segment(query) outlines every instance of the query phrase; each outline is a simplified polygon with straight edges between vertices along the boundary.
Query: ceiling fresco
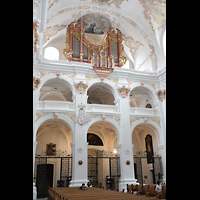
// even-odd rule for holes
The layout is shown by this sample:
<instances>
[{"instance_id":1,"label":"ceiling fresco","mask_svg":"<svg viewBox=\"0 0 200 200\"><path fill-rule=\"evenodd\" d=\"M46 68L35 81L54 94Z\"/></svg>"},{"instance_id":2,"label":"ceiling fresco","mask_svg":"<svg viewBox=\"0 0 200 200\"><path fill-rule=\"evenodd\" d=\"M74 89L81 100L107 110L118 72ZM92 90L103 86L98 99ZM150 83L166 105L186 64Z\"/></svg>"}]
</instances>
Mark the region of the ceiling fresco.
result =
<instances>
[{"instance_id":1,"label":"ceiling fresco","mask_svg":"<svg viewBox=\"0 0 200 200\"><path fill-rule=\"evenodd\" d=\"M106 17L98 13L89 13L83 16L78 19L78 22L80 22L84 25L85 29L85 33L98 34L104 34L110 29L112 24L111 24L110 20Z\"/></svg>"},{"instance_id":2,"label":"ceiling fresco","mask_svg":"<svg viewBox=\"0 0 200 200\"><path fill-rule=\"evenodd\" d=\"M153 70L157 71L160 61L160 43L166 23L166 1L164 0L110 0L105 1L97 0L75 0L71 1L59 0L49 0L48 5L46 29L43 33L43 48L49 43L59 37L65 37L66 32L66 28L72 21L84 19L83 21L87 31L92 34L100 35L104 33L111 27L117 28L123 33L124 37L125 53L133 63L134 61L136 53L141 46L148 48L152 53L152 59L155 66Z\"/></svg>"}]
</instances>

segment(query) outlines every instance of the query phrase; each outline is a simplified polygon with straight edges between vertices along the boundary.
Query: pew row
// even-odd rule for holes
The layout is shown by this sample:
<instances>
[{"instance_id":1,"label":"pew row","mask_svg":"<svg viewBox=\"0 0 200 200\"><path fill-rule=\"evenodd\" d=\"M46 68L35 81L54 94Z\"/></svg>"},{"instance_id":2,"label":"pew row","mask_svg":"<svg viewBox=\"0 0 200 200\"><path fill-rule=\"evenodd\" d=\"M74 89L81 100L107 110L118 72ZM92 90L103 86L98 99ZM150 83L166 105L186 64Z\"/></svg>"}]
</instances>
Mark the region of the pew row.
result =
<instances>
[{"instance_id":1,"label":"pew row","mask_svg":"<svg viewBox=\"0 0 200 200\"><path fill-rule=\"evenodd\" d=\"M157 193L155 190L156 186L156 184L143 185L139 184L141 185L132 185L134 184L128 185L127 183L127 193L135 193L133 192L137 191L136 195L146 195L148 197L156 196L157 198L162 199L166 199L166 184L161 184L162 188L162 195Z\"/></svg>"},{"instance_id":2,"label":"pew row","mask_svg":"<svg viewBox=\"0 0 200 200\"><path fill-rule=\"evenodd\" d=\"M124 191L118 192L120 191L112 190L108 190L99 188L91 187L93 188L88 188L88 190L79 190L79 187L73 188L50 188L49 186L48 193L49 193L48 200L95 200L93 199L98 200L132 200L155 200L157 199L156 195L155 197L147 197L143 195L139 196L134 194L124 193Z\"/></svg>"}]
</instances>

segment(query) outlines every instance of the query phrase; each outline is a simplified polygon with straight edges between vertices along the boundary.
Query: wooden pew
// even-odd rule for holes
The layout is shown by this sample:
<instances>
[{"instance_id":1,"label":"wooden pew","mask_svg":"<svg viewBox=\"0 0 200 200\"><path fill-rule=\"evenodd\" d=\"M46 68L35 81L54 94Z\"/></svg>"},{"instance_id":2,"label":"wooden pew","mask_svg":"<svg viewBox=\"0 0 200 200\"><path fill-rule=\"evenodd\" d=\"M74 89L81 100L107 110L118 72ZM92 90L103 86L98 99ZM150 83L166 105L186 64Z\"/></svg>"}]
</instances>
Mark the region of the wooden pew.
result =
<instances>
[{"instance_id":1,"label":"wooden pew","mask_svg":"<svg viewBox=\"0 0 200 200\"><path fill-rule=\"evenodd\" d=\"M149 189L149 185L143 185L143 190L144 194L148 197Z\"/></svg>"},{"instance_id":2,"label":"wooden pew","mask_svg":"<svg viewBox=\"0 0 200 200\"><path fill-rule=\"evenodd\" d=\"M127 193L131 193L131 185L128 185L127 183Z\"/></svg>"},{"instance_id":3,"label":"wooden pew","mask_svg":"<svg viewBox=\"0 0 200 200\"><path fill-rule=\"evenodd\" d=\"M137 193L135 194L140 195L138 194L142 195L143 193L143 186L144 185L141 184L137 185L136 190L137 188Z\"/></svg>"},{"instance_id":4,"label":"wooden pew","mask_svg":"<svg viewBox=\"0 0 200 200\"><path fill-rule=\"evenodd\" d=\"M133 192L137 190L137 185L132 185L134 184L128 185L127 183L127 193L135 193Z\"/></svg>"},{"instance_id":5,"label":"wooden pew","mask_svg":"<svg viewBox=\"0 0 200 200\"><path fill-rule=\"evenodd\" d=\"M156 196L157 192L156 194L155 188L157 184L149 184L149 190L146 196L150 197L151 196Z\"/></svg>"},{"instance_id":6,"label":"wooden pew","mask_svg":"<svg viewBox=\"0 0 200 200\"><path fill-rule=\"evenodd\" d=\"M166 199L166 184L161 184L162 188L162 194L160 194L156 192L156 195L158 199Z\"/></svg>"}]
</instances>

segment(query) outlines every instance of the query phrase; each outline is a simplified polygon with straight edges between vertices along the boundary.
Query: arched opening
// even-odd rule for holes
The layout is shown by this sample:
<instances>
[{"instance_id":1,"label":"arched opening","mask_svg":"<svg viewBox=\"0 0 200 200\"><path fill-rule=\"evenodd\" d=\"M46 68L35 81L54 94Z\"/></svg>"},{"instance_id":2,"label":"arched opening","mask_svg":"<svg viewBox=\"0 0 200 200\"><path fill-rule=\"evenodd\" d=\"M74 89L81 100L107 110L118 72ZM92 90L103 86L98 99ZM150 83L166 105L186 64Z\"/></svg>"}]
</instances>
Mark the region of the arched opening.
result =
<instances>
[{"instance_id":1,"label":"arched opening","mask_svg":"<svg viewBox=\"0 0 200 200\"><path fill-rule=\"evenodd\" d=\"M130 98L130 107L135 107L146 108L153 108L155 107L155 103L156 103L154 98L151 92L146 88L142 86L141 86L134 88L130 93L129 100ZM148 107L147 106L148 104Z\"/></svg>"},{"instance_id":2,"label":"arched opening","mask_svg":"<svg viewBox=\"0 0 200 200\"><path fill-rule=\"evenodd\" d=\"M120 173L119 164L119 158L117 155L117 149L116 147L118 143L116 131L115 129L110 123L102 121L100 121L91 125L88 130L87 137L89 143L88 148L88 179L94 187L95 186L107 188L109 188L113 187L114 189L118 188L118 182ZM110 168L112 168L112 174L109 173L111 173Z\"/></svg>"},{"instance_id":3,"label":"arched opening","mask_svg":"<svg viewBox=\"0 0 200 200\"><path fill-rule=\"evenodd\" d=\"M88 145L104 146L103 145L103 143L100 137L95 134L91 133L88 133L87 135L87 139Z\"/></svg>"},{"instance_id":4,"label":"arched opening","mask_svg":"<svg viewBox=\"0 0 200 200\"><path fill-rule=\"evenodd\" d=\"M133 148L135 173L135 177L141 185L145 180L148 184L154 184L158 180L162 181L162 164L160 155L158 155L158 148L159 142L157 130L152 125L144 123L140 124L138 124L134 129L132 133L132 140Z\"/></svg>"},{"instance_id":5,"label":"arched opening","mask_svg":"<svg viewBox=\"0 0 200 200\"><path fill-rule=\"evenodd\" d=\"M44 51L44 58L51 60L59 60L59 51L54 47L47 47Z\"/></svg>"},{"instance_id":6,"label":"arched opening","mask_svg":"<svg viewBox=\"0 0 200 200\"><path fill-rule=\"evenodd\" d=\"M70 143L72 142L72 134L71 130L67 124L63 121L59 119L50 119L43 122L38 129L36 135L37 146L36 149L34 176L34 182L37 183L38 194L38 198L42 198L44 196L48 194L48 186L54 187L61 186L61 185L67 187L71 179L72 173L72 167L71 163L72 159L71 154L71 147ZM47 170L48 173L43 173L38 170L38 166L43 171Z\"/></svg>"},{"instance_id":7,"label":"arched opening","mask_svg":"<svg viewBox=\"0 0 200 200\"><path fill-rule=\"evenodd\" d=\"M42 101L46 100L55 101L67 101L72 102L72 92L68 83L62 79L61 79L53 78L55 79L51 79L47 81L46 81L40 89L40 95L39 100Z\"/></svg>"},{"instance_id":8,"label":"arched opening","mask_svg":"<svg viewBox=\"0 0 200 200\"><path fill-rule=\"evenodd\" d=\"M115 105L114 103L115 99L112 91L108 86L107 84L103 83L95 83L97 84L93 84L88 90L87 93L88 97L87 102L89 104L100 104L111 105Z\"/></svg>"}]
</instances>

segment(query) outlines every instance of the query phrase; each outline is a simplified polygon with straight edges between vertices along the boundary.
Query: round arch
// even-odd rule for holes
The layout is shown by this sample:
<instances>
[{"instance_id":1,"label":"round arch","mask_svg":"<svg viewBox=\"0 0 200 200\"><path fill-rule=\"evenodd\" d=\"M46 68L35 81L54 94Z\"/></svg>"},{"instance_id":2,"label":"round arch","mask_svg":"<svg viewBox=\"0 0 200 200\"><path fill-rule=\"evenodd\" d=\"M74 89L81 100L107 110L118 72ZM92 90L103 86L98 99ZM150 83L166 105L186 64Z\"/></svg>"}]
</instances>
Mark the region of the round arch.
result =
<instances>
[{"instance_id":1,"label":"round arch","mask_svg":"<svg viewBox=\"0 0 200 200\"><path fill-rule=\"evenodd\" d=\"M137 82L130 85L130 89L129 96L131 92L131 91L136 88L138 87L143 87L152 94L152 96L155 101L155 102L159 102L158 98L156 94L156 91L151 85L147 84L144 83L143 86L142 85L140 82Z\"/></svg>"},{"instance_id":2,"label":"round arch","mask_svg":"<svg viewBox=\"0 0 200 200\"><path fill-rule=\"evenodd\" d=\"M103 134L101 134L93 130L88 132L87 133L87 134L90 133L97 135L102 141L103 143L103 147L106 147L107 149L107 143L106 139Z\"/></svg>"},{"instance_id":3,"label":"round arch","mask_svg":"<svg viewBox=\"0 0 200 200\"><path fill-rule=\"evenodd\" d=\"M157 140L158 144L160 145L164 144L163 139L161 132L161 127L155 122L149 119L145 122L144 121L144 119L142 118L138 120L137 120L131 124L131 136L132 138L132 133L136 126L140 124L144 124L145 123L150 125L156 130L155 133ZM131 137L130 139L132 139Z\"/></svg>"},{"instance_id":4,"label":"round arch","mask_svg":"<svg viewBox=\"0 0 200 200\"><path fill-rule=\"evenodd\" d=\"M67 142L69 142L67 135L67 133L61 130L60 130L64 136ZM36 134L36 141L38 141L39 137L46 132L47 131L37 134L37 131ZM44 122L41 124L41 125L46 122L48 121L48 120Z\"/></svg>"},{"instance_id":5,"label":"round arch","mask_svg":"<svg viewBox=\"0 0 200 200\"><path fill-rule=\"evenodd\" d=\"M33 139L33 141L36 141L36 135L39 128L43 123L51 119L55 119L54 115L53 114L52 112L51 114L49 114L45 116L40 118L35 124L35 131ZM70 129L73 135L74 131L74 125L73 121L66 116L62 114L59 114L57 118L58 119L59 119L67 125Z\"/></svg>"},{"instance_id":6,"label":"round arch","mask_svg":"<svg viewBox=\"0 0 200 200\"><path fill-rule=\"evenodd\" d=\"M99 116L94 118L87 124L86 131L87 129L86 134L91 126L92 125L97 122L108 122L111 126L115 132L117 136L118 142L118 144L121 143L121 139L120 135L121 137L120 130L120 125L116 121L109 117L107 117L103 120L101 116Z\"/></svg>"},{"instance_id":7,"label":"round arch","mask_svg":"<svg viewBox=\"0 0 200 200\"><path fill-rule=\"evenodd\" d=\"M99 77L98 79L96 79L89 81L88 86L87 90L86 88L86 94L87 92L90 88L92 86L95 84L99 84L100 85L102 84L106 87L110 89L115 99L116 100L119 96L117 89L117 87L113 84L114 83L110 81L106 79L105 78L103 82L102 83Z\"/></svg>"},{"instance_id":8,"label":"round arch","mask_svg":"<svg viewBox=\"0 0 200 200\"><path fill-rule=\"evenodd\" d=\"M61 79L65 81L69 87L73 95L75 94L75 90L74 83L72 79L64 75L60 74L59 78L55 75L57 74L50 74L46 75L41 78L41 82L37 90L40 91L41 87L48 81L52 79Z\"/></svg>"}]
</instances>

